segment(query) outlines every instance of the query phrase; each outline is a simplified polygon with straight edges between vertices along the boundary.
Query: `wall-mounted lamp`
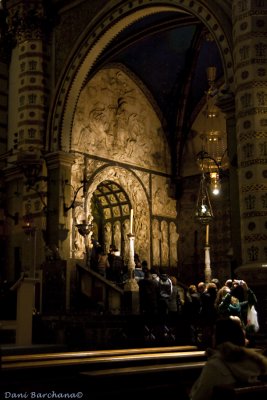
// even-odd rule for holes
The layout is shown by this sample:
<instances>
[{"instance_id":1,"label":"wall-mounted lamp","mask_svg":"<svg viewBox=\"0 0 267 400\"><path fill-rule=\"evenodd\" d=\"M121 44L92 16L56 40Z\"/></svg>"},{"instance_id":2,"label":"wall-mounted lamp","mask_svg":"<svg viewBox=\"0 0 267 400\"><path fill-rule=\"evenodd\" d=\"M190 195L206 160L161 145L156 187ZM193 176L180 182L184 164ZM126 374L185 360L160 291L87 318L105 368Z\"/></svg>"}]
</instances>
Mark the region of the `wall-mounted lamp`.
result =
<instances>
[{"instance_id":1,"label":"wall-mounted lamp","mask_svg":"<svg viewBox=\"0 0 267 400\"><path fill-rule=\"evenodd\" d=\"M85 220L84 222L80 224L76 224L76 226L78 230L79 233L84 237L88 236L92 231L93 227L93 224L89 223L88 224Z\"/></svg>"},{"instance_id":2,"label":"wall-mounted lamp","mask_svg":"<svg viewBox=\"0 0 267 400\"><path fill-rule=\"evenodd\" d=\"M33 152L22 152L17 154L17 160L13 163L19 167L26 179L26 180L25 184L30 188L34 187L38 182L43 181L47 181L47 177L45 176L41 176L40 174L42 170L43 164L43 158L37 154Z\"/></svg>"},{"instance_id":3,"label":"wall-mounted lamp","mask_svg":"<svg viewBox=\"0 0 267 400\"><path fill-rule=\"evenodd\" d=\"M82 185L75 190L73 186L67 181L69 180L65 180L61 182L63 187L62 191L63 193L63 198L65 198L64 193L64 189L66 185L70 186L72 188L74 195L73 200L72 200L70 205L68 207L65 202L65 200L63 204L64 210L64 214L66 214L69 210L74 208L77 196L81 189L83 189L85 193L86 189L86 185L87 181L85 180L81 181Z\"/></svg>"},{"instance_id":4,"label":"wall-mounted lamp","mask_svg":"<svg viewBox=\"0 0 267 400\"><path fill-rule=\"evenodd\" d=\"M24 232L27 236L33 236L35 234L36 228L33 223L34 221L33 216L30 214L26 214L28 215L25 215L23 219L24 219L24 223L22 227L22 228Z\"/></svg>"}]
</instances>

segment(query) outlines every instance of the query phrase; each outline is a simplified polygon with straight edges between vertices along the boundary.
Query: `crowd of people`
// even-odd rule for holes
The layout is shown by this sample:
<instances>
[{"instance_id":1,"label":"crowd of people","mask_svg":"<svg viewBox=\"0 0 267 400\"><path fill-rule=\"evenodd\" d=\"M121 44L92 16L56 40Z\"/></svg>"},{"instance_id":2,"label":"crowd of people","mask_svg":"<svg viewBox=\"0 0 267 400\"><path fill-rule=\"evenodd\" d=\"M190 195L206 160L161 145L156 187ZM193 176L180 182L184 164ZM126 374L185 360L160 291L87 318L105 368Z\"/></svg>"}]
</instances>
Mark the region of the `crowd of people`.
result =
<instances>
[{"instance_id":1,"label":"crowd of people","mask_svg":"<svg viewBox=\"0 0 267 400\"><path fill-rule=\"evenodd\" d=\"M189 285L185 303L185 314L189 317L192 341L196 344L201 344L206 351L207 360L198 378L191 387L189 395L190 400L211 400L216 398L216 389L220 391L220 385L226 385L230 386L251 384L258 381L262 376L267 375L267 360L264 351L260 352L254 348L252 338L257 328L248 318L248 311L257 306L257 299L254 293L244 280L228 279L222 286L216 278L207 284L200 282L196 285Z\"/></svg>"},{"instance_id":2,"label":"crowd of people","mask_svg":"<svg viewBox=\"0 0 267 400\"><path fill-rule=\"evenodd\" d=\"M257 306L257 299L254 293L244 280L232 279L228 279L222 284L216 279L212 279L210 283L201 282L189 285L186 289L179 286L176 277L168 274L165 269L161 268L157 270L149 267L146 260L141 261L139 256L135 253L134 258L135 267L134 272L135 278L139 286L139 296L140 314L149 317L159 316L165 318L168 314L168 320L174 320L178 315L182 315L190 327L191 343L205 347L209 346L211 342L211 334L214 324L218 318L233 316L239 318L245 330L253 332L253 327L248 327L247 315L248 309L252 306ZM105 253L100 245L94 246L94 252L91 257L91 267L102 276L114 283L122 287L129 278L128 274L128 270L118 249L111 245L108 253Z\"/></svg>"},{"instance_id":3,"label":"crowd of people","mask_svg":"<svg viewBox=\"0 0 267 400\"><path fill-rule=\"evenodd\" d=\"M253 308L257 310L257 296L244 280L234 279L228 279L222 283L217 279L212 279L209 283L201 282L181 288L175 276L169 275L162 267L157 270L149 267L146 261L141 261L137 254L135 254L135 278L139 286L139 299L140 313L145 319L145 333L149 339L155 339L153 328L153 321L159 323L163 330L164 335L172 333L170 327L176 325L181 330L181 321L188 327L191 344L195 344L199 348L206 349L207 360L198 378L192 385L188 394L190 400L213 400L216 387L222 384L228 385L247 384L256 381L263 376L267 376L267 358L264 352L259 352L253 348L253 338L257 328L254 322L248 319L248 312ZM128 272L117 249L111 248L107 256L99 248L96 269L101 275L122 286L129 277Z\"/></svg>"},{"instance_id":4,"label":"crowd of people","mask_svg":"<svg viewBox=\"0 0 267 400\"><path fill-rule=\"evenodd\" d=\"M191 330L191 338L193 343L197 344L201 343L204 348L211 344L213 327L216 321L219 319L232 316L238 318L248 336L253 332L253 326L249 325L247 318L248 311L252 306L257 307L257 299L254 293L244 280L233 279L228 279L222 286L216 278L208 283L200 282L196 285L190 285L187 294L184 306L184 315L188 318Z\"/></svg>"}]
</instances>

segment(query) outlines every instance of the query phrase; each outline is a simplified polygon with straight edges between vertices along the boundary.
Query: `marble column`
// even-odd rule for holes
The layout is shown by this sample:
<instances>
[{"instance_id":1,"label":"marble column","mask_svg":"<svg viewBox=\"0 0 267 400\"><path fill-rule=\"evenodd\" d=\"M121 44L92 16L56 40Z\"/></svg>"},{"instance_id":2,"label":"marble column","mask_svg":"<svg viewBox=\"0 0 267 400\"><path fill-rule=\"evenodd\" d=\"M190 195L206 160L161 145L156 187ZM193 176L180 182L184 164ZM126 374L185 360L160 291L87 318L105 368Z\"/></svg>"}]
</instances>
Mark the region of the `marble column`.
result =
<instances>
[{"instance_id":1,"label":"marble column","mask_svg":"<svg viewBox=\"0 0 267 400\"><path fill-rule=\"evenodd\" d=\"M228 168L229 174L229 185L230 207L231 233L231 238L232 248L230 249L231 259L231 268L232 274L237 266L242 265L241 238L240 216L239 199L239 187L238 172L237 149L236 123L235 108L235 98L233 93L227 88L223 88L219 93L216 100L216 105L218 106L225 116L226 123L227 141Z\"/></svg>"},{"instance_id":2,"label":"marble column","mask_svg":"<svg viewBox=\"0 0 267 400\"><path fill-rule=\"evenodd\" d=\"M237 273L246 280L256 285L267 284L267 247L266 243L267 235L267 135L267 89L266 72L267 43L266 30L267 16L266 5L264 1L233 0L233 27L236 97L237 154L238 158L241 231L242 253L242 265L237 269Z\"/></svg>"},{"instance_id":3,"label":"marble column","mask_svg":"<svg viewBox=\"0 0 267 400\"><path fill-rule=\"evenodd\" d=\"M47 23L47 18L43 4L41 0L30 3L27 1L14 1L10 0L7 5L8 11L8 33L13 39L13 47L11 57L10 66L9 115L13 117L9 119L9 147L14 144L14 151L18 150L17 157L25 152L27 156L22 161L21 166L24 167L23 162L28 162L38 161L44 146L47 115L47 107L49 95L49 89L47 84L49 73L49 50L47 32L45 27Z\"/></svg>"},{"instance_id":4,"label":"marble column","mask_svg":"<svg viewBox=\"0 0 267 400\"><path fill-rule=\"evenodd\" d=\"M48 101L50 94L49 83L48 85L50 59L49 42L49 34L47 28L47 16L44 4L41 0L33 2L22 0L11 0L5 3L7 14L7 28L5 40L7 41L9 53L8 112L8 138L7 148L9 156L4 178L5 182L5 191L9 200L6 207L10 215L18 214L18 220L13 224L15 232L7 246L8 269L12 269L13 264L17 263L9 278L18 274L17 267L19 267L18 256L14 256L14 249L20 250L22 263L21 268L27 270L30 263L30 252L25 245L25 235L23 231L23 227L26 217L31 216L35 227L38 232L38 239L36 244L38 256L37 269L39 269L44 257L44 244L42 238L42 231L45 223L46 193L46 181L40 177L46 176L46 166L42 156L44 151L46 126L48 111Z\"/></svg>"}]
</instances>

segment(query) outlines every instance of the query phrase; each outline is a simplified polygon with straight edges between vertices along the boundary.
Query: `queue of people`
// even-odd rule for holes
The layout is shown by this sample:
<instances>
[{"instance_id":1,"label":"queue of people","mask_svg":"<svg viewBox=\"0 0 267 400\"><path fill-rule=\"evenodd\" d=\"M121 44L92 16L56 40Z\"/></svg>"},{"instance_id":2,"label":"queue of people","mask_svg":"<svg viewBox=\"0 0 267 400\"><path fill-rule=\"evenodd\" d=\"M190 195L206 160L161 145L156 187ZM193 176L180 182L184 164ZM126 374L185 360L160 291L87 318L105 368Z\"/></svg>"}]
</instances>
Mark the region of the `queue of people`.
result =
<instances>
[{"instance_id":1,"label":"queue of people","mask_svg":"<svg viewBox=\"0 0 267 400\"><path fill-rule=\"evenodd\" d=\"M211 344L213 327L218 318L233 316L239 318L248 335L253 334L253 325L248 326L247 315L249 310L252 306L257 307L257 300L255 295L244 280L228 279L221 285L218 279L212 279L210 283L200 282L189 285L182 300L176 278L177 277L168 275L165 269L160 268L156 271L154 267L150 269L146 260L141 261L139 256L135 253L134 258L135 267L134 272L135 278L139 286L139 296L140 314L148 318L158 316L163 320L168 316L168 320L172 319L174 323L177 316L182 316L188 323L192 344L205 348ZM92 265L95 271L105 278L122 287L129 278L129 272L118 249L111 245L108 254L105 253L100 245L96 245L92 254Z\"/></svg>"},{"instance_id":2,"label":"queue of people","mask_svg":"<svg viewBox=\"0 0 267 400\"><path fill-rule=\"evenodd\" d=\"M171 276L161 268L157 271L153 268L150 269L146 261L141 261L136 253L135 258L135 278L139 286L139 296L140 314L145 318L145 335L150 343L156 340L154 327L153 323L157 322L161 328L163 336L172 336L172 325L181 329L179 320L189 327L191 342L206 351L207 360L198 378L192 385L189 391L189 400L213 400L216 389L222 383L226 385L245 384L256 381L262 376L267 374L267 357L253 348L252 333L256 331L256 327L248 319L248 312L252 307L257 308L257 299L254 293L244 280L228 279L221 285L218 279L213 279L208 283L201 282L189 285L183 298L181 298L176 276ZM100 248L97 252L97 261L95 267L98 273L115 283L121 285L128 279L128 272L117 249L111 248L108 255L104 254Z\"/></svg>"},{"instance_id":3,"label":"queue of people","mask_svg":"<svg viewBox=\"0 0 267 400\"><path fill-rule=\"evenodd\" d=\"M262 379L265 381L267 376L267 358L264 352L254 348L251 338L251 332L257 332L257 327L251 324L248 318L249 312L253 307L257 307L257 299L254 293L244 280L229 279L221 286L218 280L205 285L202 281L196 286L191 284L187 301L193 311L191 322L196 339L200 335L199 341L206 350L207 360L197 380L192 384L189 394L189 400L212 400L216 399L221 389L221 385L232 387L237 385L242 386L258 382Z\"/></svg>"},{"instance_id":4,"label":"queue of people","mask_svg":"<svg viewBox=\"0 0 267 400\"><path fill-rule=\"evenodd\" d=\"M188 318L191 330L191 336L192 342L205 348L211 344L213 326L218 318L234 316L239 318L243 327L250 336L254 328L248 325L247 317L248 311L252 306L257 307L257 299L254 293L248 286L246 282L242 280L233 279L233 280L228 279L222 286L217 282L211 282L207 284L200 282L196 285L189 286L185 304L185 316Z\"/></svg>"}]
</instances>

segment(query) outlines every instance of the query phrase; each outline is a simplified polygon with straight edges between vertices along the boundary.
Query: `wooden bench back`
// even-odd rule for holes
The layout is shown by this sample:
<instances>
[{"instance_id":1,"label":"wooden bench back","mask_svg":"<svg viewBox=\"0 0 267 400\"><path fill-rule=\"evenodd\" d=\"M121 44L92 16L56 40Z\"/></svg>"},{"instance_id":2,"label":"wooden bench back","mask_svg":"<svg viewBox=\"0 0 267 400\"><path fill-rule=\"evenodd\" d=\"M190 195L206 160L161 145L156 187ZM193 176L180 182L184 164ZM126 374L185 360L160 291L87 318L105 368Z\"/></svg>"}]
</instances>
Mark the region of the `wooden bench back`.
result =
<instances>
[{"instance_id":1,"label":"wooden bench back","mask_svg":"<svg viewBox=\"0 0 267 400\"><path fill-rule=\"evenodd\" d=\"M214 400L267 400L267 382L257 382L255 383L246 385L238 386L234 386L219 385L214 388L214 392L213 397Z\"/></svg>"}]
</instances>

